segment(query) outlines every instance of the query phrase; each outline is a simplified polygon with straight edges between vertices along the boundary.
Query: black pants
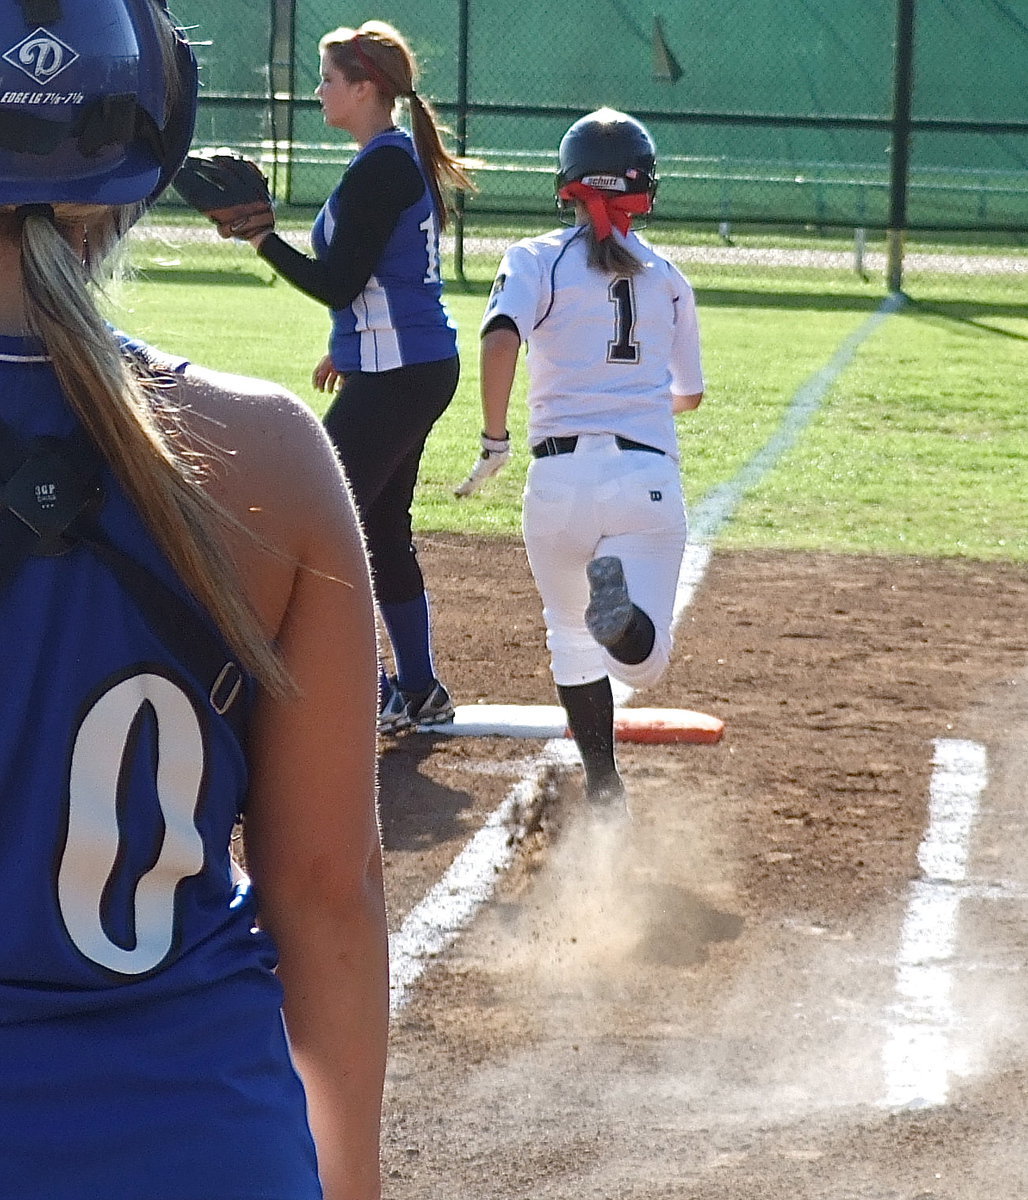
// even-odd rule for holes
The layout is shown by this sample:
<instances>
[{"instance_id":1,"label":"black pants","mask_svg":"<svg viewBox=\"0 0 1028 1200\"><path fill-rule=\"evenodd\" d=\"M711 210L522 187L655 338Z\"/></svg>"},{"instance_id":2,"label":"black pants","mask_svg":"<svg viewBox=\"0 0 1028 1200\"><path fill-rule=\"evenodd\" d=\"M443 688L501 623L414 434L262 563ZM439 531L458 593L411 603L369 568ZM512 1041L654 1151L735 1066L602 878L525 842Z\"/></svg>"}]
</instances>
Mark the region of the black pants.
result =
<instances>
[{"instance_id":1,"label":"black pants","mask_svg":"<svg viewBox=\"0 0 1028 1200\"><path fill-rule=\"evenodd\" d=\"M425 586L412 541L411 504L427 434L452 400L459 377L458 357L440 361L413 365L378 373L349 373L323 421L345 468L365 532L376 595L380 603L402 603L418 598Z\"/></svg>"}]
</instances>

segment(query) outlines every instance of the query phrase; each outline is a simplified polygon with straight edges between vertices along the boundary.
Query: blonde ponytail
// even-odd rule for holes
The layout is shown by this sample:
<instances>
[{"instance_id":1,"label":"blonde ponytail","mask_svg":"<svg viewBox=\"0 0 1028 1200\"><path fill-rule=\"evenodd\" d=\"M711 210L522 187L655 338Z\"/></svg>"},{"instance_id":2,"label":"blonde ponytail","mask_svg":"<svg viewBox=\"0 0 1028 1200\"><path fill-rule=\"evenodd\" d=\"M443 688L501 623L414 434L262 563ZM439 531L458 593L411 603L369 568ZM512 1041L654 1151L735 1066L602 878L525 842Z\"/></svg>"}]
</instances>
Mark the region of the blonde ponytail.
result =
<instances>
[{"instance_id":1,"label":"blonde ponytail","mask_svg":"<svg viewBox=\"0 0 1028 1200\"><path fill-rule=\"evenodd\" d=\"M120 209L58 205L56 223L40 208L4 220L9 235L20 224L22 272L28 327L45 345L63 392L178 575L209 613L244 666L277 695L291 692L289 677L243 588L223 536L228 529L244 531L245 527L206 492L204 459L188 447L177 413L155 380L134 374L119 350L89 291L103 262L138 215L137 206Z\"/></svg>"}]
</instances>

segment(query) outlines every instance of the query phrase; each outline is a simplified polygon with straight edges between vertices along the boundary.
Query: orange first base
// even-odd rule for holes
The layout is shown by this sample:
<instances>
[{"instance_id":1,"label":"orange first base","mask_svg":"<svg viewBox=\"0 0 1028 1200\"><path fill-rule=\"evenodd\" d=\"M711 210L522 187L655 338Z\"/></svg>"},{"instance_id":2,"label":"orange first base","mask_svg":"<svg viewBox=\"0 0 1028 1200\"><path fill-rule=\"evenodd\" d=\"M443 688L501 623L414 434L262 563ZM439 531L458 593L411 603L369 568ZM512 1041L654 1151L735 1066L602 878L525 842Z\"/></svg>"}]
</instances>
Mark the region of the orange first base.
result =
<instances>
[{"instance_id":1,"label":"orange first base","mask_svg":"<svg viewBox=\"0 0 1028 1200\"><path fill-rule=\"evenodd\" d=\"M716 717L694 711L656 708L626 708L614 710L615 737L620 741L652 744L681 742L698 743L717 743L724 733L724 723Z\"/></svg>"}]
</instances>

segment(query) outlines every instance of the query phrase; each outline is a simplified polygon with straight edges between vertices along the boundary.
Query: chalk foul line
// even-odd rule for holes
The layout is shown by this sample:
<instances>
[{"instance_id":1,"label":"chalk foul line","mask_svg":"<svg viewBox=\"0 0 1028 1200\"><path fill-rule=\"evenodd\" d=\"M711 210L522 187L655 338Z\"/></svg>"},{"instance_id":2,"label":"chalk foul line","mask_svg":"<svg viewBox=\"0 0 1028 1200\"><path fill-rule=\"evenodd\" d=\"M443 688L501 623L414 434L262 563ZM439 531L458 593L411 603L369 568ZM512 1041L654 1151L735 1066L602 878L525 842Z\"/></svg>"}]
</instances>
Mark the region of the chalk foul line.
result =
<instances>
[{"instance_id":1,"label":"chalk foul line","mask_svg":"<svg viewBox=\"0 0 1028 1200\"><path fill-rule=\"evenodd\" d=\"M936 739L927 828L917 855L922 877L910 885L897 957L895 980L896 1000L883 1049L884 1107L935 1107L947 1102L950 1077L960 1066L952 1040L957 1021L952 997L959 914L968 867L970 839L988 777L986 748L979 743L957 739Z\"/></svg>"}]
</instances>

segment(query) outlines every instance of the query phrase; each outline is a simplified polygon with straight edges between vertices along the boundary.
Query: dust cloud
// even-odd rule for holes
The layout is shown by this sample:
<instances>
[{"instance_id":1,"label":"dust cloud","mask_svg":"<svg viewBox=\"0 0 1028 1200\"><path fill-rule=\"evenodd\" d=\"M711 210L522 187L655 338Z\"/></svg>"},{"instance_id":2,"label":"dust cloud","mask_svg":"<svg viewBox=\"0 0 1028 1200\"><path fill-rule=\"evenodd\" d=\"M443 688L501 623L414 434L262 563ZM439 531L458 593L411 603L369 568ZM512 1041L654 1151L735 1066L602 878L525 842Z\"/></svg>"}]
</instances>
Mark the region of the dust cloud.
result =
<instances>
[{"instance_id":1,"label":"dust cloud","mask_svg":"<svg viewBox=\"0 0 1028 1200\"><path fill-rule=\"evenodd\" d=\"M472 942L505 1003L524 1011L526 1058L509 1062L507 1070L533 1078L536 1102L554 1088L544 1107L558 1109L576 1093L580 1104L599 1108L627 1129L644 1116L685 1133L713 1116L754 1128L807 1120L846 1120L859 1113L881 1115L886 1091L883 1049L903 1017L896 991L896 950L903 913L903 896L891 897L859 927L844 928L809 918L758 920L748 913L733 876L739 861L715 798L686 806L650 787L642 798L647 820L626 821L579 806L561 820L537 870L527 876L518 895L496 908ZM980 1020L944 1032L956 1084L981 1070L997 1043L1010 1040L1013 1003L1006 980L987 981L961 979L961 1014L977 1013ZM630 1068L614 1064L611 1047L625 1039L643 1051ZM561 1068L551 1055L571 1055ZM547 1084L547 1060L555 1073Z\"/></svg>"}]
</instances>

